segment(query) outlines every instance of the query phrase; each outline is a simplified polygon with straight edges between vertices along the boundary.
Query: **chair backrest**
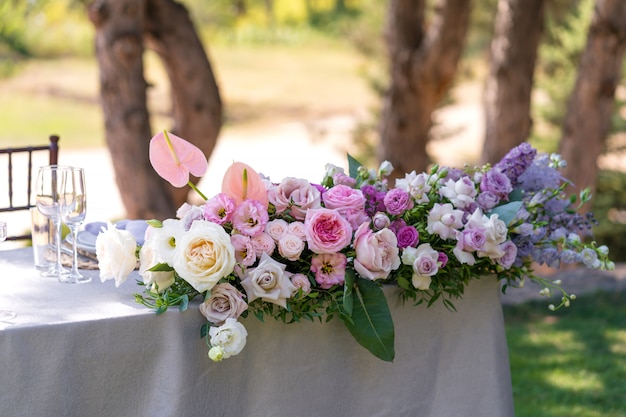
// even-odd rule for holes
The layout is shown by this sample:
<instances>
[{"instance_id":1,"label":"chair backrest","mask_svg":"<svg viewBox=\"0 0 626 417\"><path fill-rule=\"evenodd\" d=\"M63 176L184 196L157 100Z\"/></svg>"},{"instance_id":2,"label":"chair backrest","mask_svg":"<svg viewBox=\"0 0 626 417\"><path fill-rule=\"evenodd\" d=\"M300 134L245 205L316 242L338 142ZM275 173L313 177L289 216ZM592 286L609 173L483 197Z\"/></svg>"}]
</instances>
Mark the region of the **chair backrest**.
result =
<instances>
[{"instance_id":1,"label":"chair backrest","mask_svg":"<svg viewBox=\"0 0 626 417\"><path fill-rule=\"evenodd\" d=\"M6 153L8 180L8 199L6 204L4 198L0 199L0 213L4 212L27 211L34 207L32 186L35 173L33 167L33 153L38 152L48 152L48 165L57 165L58 161L58 153L59 149L58 145L59 139L59 135L51 135L49 138L49 145L29 146L14 148L4 148L0 149L0 156ZM15 160L14 156L27 158L26 177L26 182L22 178L18 183L14 176ZM16 186L16 182L22 187L26 186L26 197L18 202L14 202L14 190ZM30 233L17 236L9 236L6 240L26 240L31 238ZM20 164L22 163L20 158Z\"/></svg>"}]
</instances>

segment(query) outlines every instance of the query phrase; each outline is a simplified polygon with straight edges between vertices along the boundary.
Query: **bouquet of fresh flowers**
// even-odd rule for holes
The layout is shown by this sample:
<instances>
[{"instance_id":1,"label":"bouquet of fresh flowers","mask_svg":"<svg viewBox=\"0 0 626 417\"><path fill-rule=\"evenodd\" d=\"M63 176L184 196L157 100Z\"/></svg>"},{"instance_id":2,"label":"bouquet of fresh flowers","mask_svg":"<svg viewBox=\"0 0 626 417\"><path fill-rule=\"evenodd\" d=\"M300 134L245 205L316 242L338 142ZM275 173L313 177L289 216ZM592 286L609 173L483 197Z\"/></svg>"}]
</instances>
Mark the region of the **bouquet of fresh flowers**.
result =
<instances>
[{"instance_id":1,"label":"bouquet of fresh flowers","mask_svg":"<svg viewBox=\"0 0 626 417\"><path fill-rule=\"evenodd\" d=\"M173 219L150 220L144 243L139 247L131 234L111 226L99 234L96 245L102 280L114 279L119 286L136 266L138 256L144 294L136 294L136 301L163 313L170 305L186 310L191 299L201 295L200 311L208 320L200 332L209 347L209 357L216 361L238 354L245 347L247 332L238 319L252 313L262 321L266 315L287 323L340 318L357 341L380 359L391 361L394 356L394 329L382 285L397 285L404 302L432 304L440 300L451 310L470 280L494 274L507 285L520 286L527 277L542 284L545 296L560 290L562 302L556 307L567 306L573 298L556 283L533 274L533 265L542 264L557 268L562 263L579 263L591 268L613 269L606 247L584 242L594 223L593 216L578 214L577 209L591 198L587 191L570 198L564 193L568 182L558 171L566 163L556 155L540 155L527 143L512 149L497 165L458 169L435 166L427 173L410 172L390 185L387 178L393 167L386 161L376 171L367 169L349 156L349 172L329 164L319 185L293 176L274 183L243 163L234 163L225 173L221 193L207 199L189 180L189 173L200 177L207 169L207 160L200 150L183 139L164 131L151 139L150 160L157 173L177 188L190 184L206 202L200 206L184 204Z\"/></svg>"}]
</instances>

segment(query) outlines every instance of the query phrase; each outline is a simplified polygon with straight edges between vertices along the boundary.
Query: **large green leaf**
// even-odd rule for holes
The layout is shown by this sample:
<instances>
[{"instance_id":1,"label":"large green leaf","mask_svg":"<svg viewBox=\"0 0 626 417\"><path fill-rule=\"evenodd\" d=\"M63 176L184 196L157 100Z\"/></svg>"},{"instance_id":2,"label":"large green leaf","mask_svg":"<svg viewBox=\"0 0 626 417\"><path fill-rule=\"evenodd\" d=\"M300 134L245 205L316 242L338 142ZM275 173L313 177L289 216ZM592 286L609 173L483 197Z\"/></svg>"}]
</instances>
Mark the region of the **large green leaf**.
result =
<instances>
[{"instance_id":1,"label":"large green leaf","mask_svg":"<svg viewBox=\"0 0 626 417\"><path fill-rule=\"evenodd\" d=\"M515 219L518 212L522 205L522 201L514 201L509 203L495 207L489 214L498 214L500 220L502 220L507 226Z\"/></svg>"},{"instance_id":2,"label":"large green leaf","mask_svg":"<svg viewBox=\"0 0 626 417\"><path fill-rule=\"evenodd\" d=\"M344 289L343 300L343 310L346 315L352 316L353 310L354 298L353 293L353 289L356 277L355 273L352 269L347 269L345 275Z\"/></svg>"},{"instance_id":3,"label":"large green leaf","mask_svg":"<svg viewBox=\"0 0 626 417\"><path fill-rule=\"evenodd\" d=\"M356 179L358 175L358 168L363 165L357 160L349 154L347 154L348 163L349 171L349 176Z\"/></svg>"},{"instance_id":4,"label":"large green leaf","mask_svg":"<svg viewBox=\"0 0 626 417\"><path fill-rule=\"evenodd\" d=\"M342 318L343 322L357 342L368 350L377 357L385 361L392 362L395 356L394 340L395 336L393 322L384 293L380 287L372 281L356 277L355 281L356 285L353 294L354 303L352 314L352 321Z\"/></svg>"}]
</instances>

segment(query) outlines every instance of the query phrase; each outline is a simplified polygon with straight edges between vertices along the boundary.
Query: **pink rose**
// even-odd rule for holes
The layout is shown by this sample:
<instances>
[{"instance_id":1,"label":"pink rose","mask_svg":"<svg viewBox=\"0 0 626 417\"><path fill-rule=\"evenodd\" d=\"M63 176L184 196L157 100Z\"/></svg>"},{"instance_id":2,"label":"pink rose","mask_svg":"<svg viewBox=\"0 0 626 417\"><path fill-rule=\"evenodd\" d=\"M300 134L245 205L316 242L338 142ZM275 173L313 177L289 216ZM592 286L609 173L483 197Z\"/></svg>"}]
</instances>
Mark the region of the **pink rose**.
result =
<instances>
[{"instance_id":1,"label":"pink rose","mask_svg":"<svg viewBox=\"0 0 626 417\"><path fill-rule=\"evenodd\" d=\"M314 255L311 261L311 270L315 275L316 282L324 289L328 289L335 285L342 285L345 281L345 270L347 263L347 259L345 255L340 253L334 253L332 254L326 254Z\"/></svg>"},{"instance_id":2,"label":"pink rose","mask_svg":"<svg viewBox=\"0 0 626 417\"><path fill-rule=\"evenodd\" d=\"M352 233L352 228L346 219L345 219L335 210L323 208L307 211L305 221L305 230L307 242L310 250L315 253L319 254L328 253L336 253L350 244Z\"/></svg>"},{"instance_id":3,"label":"pink rose","mask_svg":"<svg viewBox=\"0 0 626 417\"><path fill-rule=\"evenodd\" d=\"M368 223L362 223L355 233L353 246L356 252L356 258L354 261L355 270L363 277L372 280L387 278L390 272L398 268L401 263L396 235L389 229L383 229L374 233L370 228Z\"/></svg>"},{"instance_id":4,"label":"pink rose","mask_svg":"<svg viewBox=\"0 0 626 417\"><path fill-rule=\"evenodd\" d=\"M201 304L199 308L200 312L205 316L207 320L213 324L218 326L222 324L229 318L237 318L249 307L243 298L243 294L229 283L221 283L213 287L210 297Z\"/></svg>"},{"instance_id":5,"label":"pink rose","mask_svg":"<svg viewBox=\"0 0 626 417\"><path fill-rule=\"evenodd\" d=\"M355 189L345 185L337 185L327 190L323 197L324 204L326 208L342 210L355 209L355 210L364 209L365 205L365 198L361 190Z\"/></svg>"},{"instance_id":6,"label":"pink rose","mask_svg":"<svg viewBox=\"0 0 626 417\"><path fill-rule=\"evenodd\" d=\"M268 222L265 228L265 232L271 236L275 241L277 241L288 232L289 224L285 220L281 219L276 219Z\"/></svg>"},{"instance_id":7,"label":"pink rose","mask_svg":"<svg viewBox=\"0 0 626 417\"><path fill-rule=\"evenodd\" d=\"M281 256L291 261L297 261L305 247L305 243L298 237L289 233L280 238L278 242L278 250Z\"/></svg>"},{"instance_id":8,"label":"pink rose","mask_svg":"<svg viewBox=\"0 0 626 417\"><path fill-rule=\"evenodd\" d=\"M251 238L251 242L258 259L262 253L266 253L270 255L275 251L276 245L274 239L267 233L264 232L260 234Z\"/></svg>"},{"instance_id":9,"label":"pink rose","mask_svg":"<svg viewBox=\"0 0 626 417\"><path fill-rule=\"evenodd\" d=\"M315 209L321 207L320 201L321 199L319 190L310 184L308 180L288 177L282 180L280 184L271 188L268 192L269 201L275 206L277 214L287 211L297 220L303 220L308 209Z\"/></svg>"},{"instance_id":10,"label":"pink rose","mask_svg":"<svg viewBox=\"0 0 626 417\"><path fill-rule=\"evenodd\" d=\"M290 279L292 283L297 289L301 289L303 294L307 294L310 293L311 289L311 283L306 275L299 273L297 273L292 275Z\"/></svg>"},{"instance_id":11,"label":"pink rose","mask_svg":"<svg viewBox=\"0 0 626 417\"><path fill-rule=\"evenodd\" d=\"M304 224L303 222L295 221L296 222L291 222L288 227L289 233L294 235L300 238L301 240L306 241L306 234Z\"/></svg>"}]
</instances>

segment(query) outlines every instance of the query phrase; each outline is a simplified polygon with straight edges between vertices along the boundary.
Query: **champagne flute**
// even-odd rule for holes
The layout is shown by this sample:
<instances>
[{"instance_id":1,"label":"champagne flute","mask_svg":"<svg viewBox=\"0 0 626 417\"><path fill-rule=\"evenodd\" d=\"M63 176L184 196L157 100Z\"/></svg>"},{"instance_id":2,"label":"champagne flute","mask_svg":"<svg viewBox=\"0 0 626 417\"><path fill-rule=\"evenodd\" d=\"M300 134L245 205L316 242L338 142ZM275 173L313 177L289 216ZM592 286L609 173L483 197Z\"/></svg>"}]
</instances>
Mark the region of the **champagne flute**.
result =
<instances>
[{"instance_id":1,"label":"champagne flute","mask_svg":"<svg viewBox=\"0 0 626 417\"><path fill-rule=\"evenodd\" d=\"M61 276L59 280L65 283L86 283L91 281L91 277L86 276L81 274L78 269L77 245L78 233L78 228L84 221L86 214L86 195L84 169L75 167L70 167L63 172L63 179L61 189L60 208L61 218L71 231L72 235L72 266L69 274Z\"/></svg>"},{"instance_id":2,"label":"champagne flute","mask_svg":"<svg viewBox=\"0 0 626 417\"><path fill-rule=\"evenodd\" d=\"M54 246L56 250L56 261L48 270L41 273L42 277L54 277L59 278L68 272L63 267L61 261L61 221L60 200L62 180L63 180L62 174L68 167L53 165L48 166L44 166L39 169L36 185L36 204L37 208L41 213L52 221L54 230Z\"/></svg>"},{"instance_id":3,"label":"champagne flute","mask_svg":"<svg viewBox=\"0 0 626 417\"><path fill-rule=\"evenodd\" d=\"M15 318L17 314L15 312L7 310L0 310L0 321L4 321L9 320ZM2 221L0 221L0 242L3 242L7 237L7 226L6 222Z\"/></svg>"}]
</instances>

